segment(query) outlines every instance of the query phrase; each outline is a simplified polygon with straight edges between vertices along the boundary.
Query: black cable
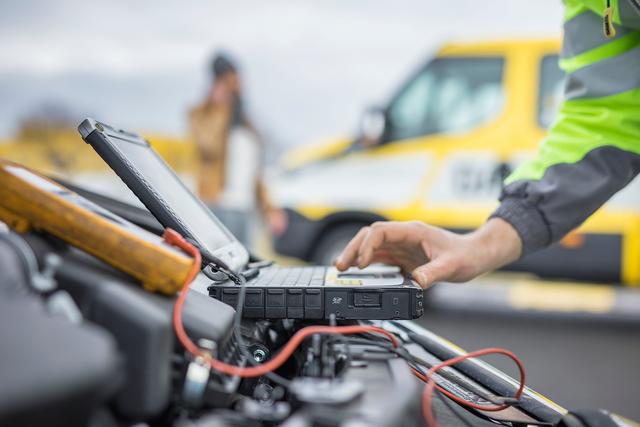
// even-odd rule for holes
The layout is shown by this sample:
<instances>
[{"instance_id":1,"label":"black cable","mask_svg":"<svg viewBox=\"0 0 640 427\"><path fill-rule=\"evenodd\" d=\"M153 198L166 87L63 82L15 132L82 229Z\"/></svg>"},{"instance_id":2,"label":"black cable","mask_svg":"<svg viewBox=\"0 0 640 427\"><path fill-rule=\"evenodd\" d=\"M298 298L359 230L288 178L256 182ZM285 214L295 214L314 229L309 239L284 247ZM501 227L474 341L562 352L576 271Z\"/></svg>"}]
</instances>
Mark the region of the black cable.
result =
<instances>
[{"instance_id":1,"label":"black cable","mask_svg":"<svg viewBox=\"0 0 640 427\"><path fill-rule=\"evenodd\" d=\"M229 269L221 266L215 266L228 276L230 280L240 287L234 320L234 335L241 353L253 367L260 365L249 352L241 334L241 323L242 315L246 293L246 280L241 274L237 274ZM411 355L403 346L397 348L393 347L390 343L383 341L372 335L368 338L364 338L337 336L337 340L341 340L346 344L344 349L348 349L350 342L367 345L373 345L384 349L404 359L411 367L415 364L421 365L430 368L432 365L416 356ZM285 389L289 389L291 385L291 381L273 372L267 372L264 376ZM351 362L351 353L349 349L348 351L348 358L345 366L348 367ZM479 394L475 391L472 392L486 399L486 397ZM464 388L467 389L466 385L458 384ZM457 383L457 379L454 378L452 382Z\"/></svg>"},{"instance_id":2,"label":"black cable","mask_svg":"<svg viewBox=\"0 0 640 427\"><path fill-rule=\"evenodd\" d=\"M390 343L376 340L369 340L361 338L349 338L349 341L359 344L366 345L373 345L384 349L392 353L403 359L413 368L425 376L427 374L419 367L425 367L427 370L434 366L434 365L419 357L412 354L403 346L399 346L398 348L394 348ZM438 371L439 376L456 385L466 390L491 403L498 405L507 404L512 405L512 403L499 400L474 386L466 381L461 382L459 378L445 370Z\"/></svg>"},{"instance_id":3,"label":"black cable","mask_svg":"<svg viewBox=\"0 0 640 427\"><path fill-rule=\"evenodd\" d=\"M429 368L433 365L418 357L410 354L403 346L395 348L389 343L372 337L364 338L337 336L332 338L337 341L341 341L344 345L347 358L344 365L347 369L353 357L349 348L349 343L365 345L373 345L395 354L406 361L411 367L418 368L421 366ZM239 346L240 350L243 355L251 365L256 366L260 365L248 351L241 335L241 324L242 314L246 292L246 281L242 275L238 275L230 270L225 271L221 269L235 283L240 286L240 288L234 321L234 335ZM437 392L438 397L451 412L467 426L472 426L472 424L458 413L446 397ZM264 375L275 383L282 386L286 389L290 387L291 381L273 372L269 372ZM474 415L494 423L504 425L504 424L485 416L473 413ZM462 386L466 389L465 385L457 384ZM417 370L422 372L422 368ZM480 397L486 398L480 394Z\"/></svg>"},{"instance_id":4,"label":"black cable","mask_svg":"<svg viewBox=\"0 0 640 427\"><path fill-rule=\"evenodd\" d=\"M347 342L352 345L372 346L380 349L380 353L392 353L399 357L403 359L408 363L411 364L412 361L408 358L408 352L401 347L395 348L391 343L374 340L371 340L367 338L349 337L350 338L345 338Z\"/></svg>"},{"instance_id":5,"label":"black cable","mask_svg":"<svg viewBox=\"0 0 640 427\"><path fill-rule=\"evenodd\" d=\"M373 335L361 336L354 335L349 337L349 341L365 345L372 345L389 349L393 349L395 348L392 343L387 340L380 340L375 337L377 339L372 339Z\"/></svg>"},{"instance_id":6,"label":"black cable","mask_svg":"<svg viewBox=\"0 0 640 427\"><path fill-rule=\"evenodd\" d=\"M381 341L358 338L353 337L348 339L357 344L368 345L373 345L390 351L406 361L409 366L424 375L426 375L424 368L430 369L433 365L425 360L411 354L402 346L395 348L389 343ZM446 374L446 371L439 371L438 375L490 402L496 404L506 404L513 407L514 403L499 401L483 392L474 388L474 390L470 390L467 384L460 383L457 377ZM454 407L453 402L436 388L436 393L448 408L452 412L468 426L474 425L467 420L463 420L461 415L452 409ZM490 417L475 410L470 410L456 403L457 406L471 413L475 416L495 424L502 425L511 426L512 424L493 419ZM529 421L530 425L550 426L550 423L538 421L533 422Z\"/></svg>"},{"instance_id":7,"label":"black cable","mask_svg":"<svg viewBox=\"0 0 640 427\"><path fill-rule=\"evenodd\" d=\"M220 264L214 265L217 269L228 276L230 280L240 287L233 327L234 331L234 335L241 353L253 367L260 365L249 352L242 336L241 331L241 325L242 315L246 293L246 280L243 276L232 271L222 261ZM264 376L279 385L287 389L291 387L291 381L273 372L267 372ZM352 359L351 353L348 345L345 345L345 351L346 357L345 364L345 368L348 368ZM346 338L342 336L337 336L332 338L338 341L346 342Z\"/></svg>"},{"instance_id":8,"label":"black cable","mask_svg":"<svg viewBox=\"0 0 640 427\"><path fill-rule=\"evenodd\" d=\"M441 391L436 390L435 394L444 405L451 413L467 427L476 427L469 420L464 417L460 410L461 409L472 414L474 416L481 419L494 424L512 427L514 423L510 422L506 422L490 418L490 417L480 413L472 411L457 404L455 406L449 398L440 392Z\"/></svg>"},{"instance_id":9,"label":"black cable","mask_svg":"<svg viewBox=\"0 0 640 427\"><path fill-rule=\"evenodd\" d=\"M343 363L343 368L339 374L343 376L349 368L351 364L352 360L352 356L348 341L345 336L341 335L336 335L334 336L327 337L325 343L333 346L335 352L335 346L337 343L343 345L344 351L345 359Z\"/></svg>"},{"instance_id":10,"label":"black cable","mask_svg":"<svg viewBox=\"0 0 640 427\"><path fill-rule=\"evenodd\" d=\"M342 342L345 346L345 353L348 357L344 364L347 369L353 357L349 348L349 342L365 345L373 345L395 354L406 361L411 367L424 366L429 368L433 365L418 357L412 355L402 346L395 348L389 343L373 338L364 338L337 336L334 339ZM221 269L235 283L240 286L240 288L234 321L234 335L242 354L252 366L256 366L260 365L248 351L241 334L241 324L242 314L246 292L246 281L242 275L239 275L229 270ZM264 376L277 384L283 386L286 390L290 387L291 381L273 372L268 372ZM467 426L471 426L468 420L464 419L453 407L446 397L441 396L439 391L437 395L449 410ZM473 414L492 422L497 421L477 414Z\"/></svg>"},{"instance_id":11,"label":"black cable","mask_svg":"<svg viewBox=\"0 0 640 427\"><path fill-rule=\"evenodd\" d=\"M457 408L452 404L447 397L443 395L440 391L436 390L435 394L448 410L466 426L469 427L474 427L474 425L468 420L460 413L459 413Z\"/></svg>"},{"instance_id":12,"label":"black cable","mask_svg":"<svg viewBox=\"0 0 640 427\"><path fill-rule=\"evenodd\" d=\"M326 337L328 338L328 342L333 344L332 341L339 341L344 347L345 356L344 367L340 374L344 375L345 373L350 367L352 360L352 356L350 346L349 348L347 337L340 335ZM334 327L337 326L337 321L336 316L333 312L330 316L329 321L330 326Z\"/></svg>"},{"instance_id":13,"label":"black cable","mask_svg":"<svg viewBox=\"0 0 640 427\"><path fill-rule=\"evenodd\" d=\"M252 367L261 365L253 358L253 356L248 350L241 333L241 323L246 291L246 280L241 274L237 274L229 269L218 265L215 267L217 268L228 276L230 280L240 287L233 326L234 331L234 335L241 353ZM273 372L267 372L264 376L275 383L287 389L291 386L291 381Z\"/></svg>"},{"instance_id":14,"label":"black cable","mask_svg":"<svg viewBox=\"0 0 640 427\"><path fill-rule=\"evenodd\" d=\"M412 355L405 349L403 347L395 348L388 343L380 341L376 341L360 338L349 338L348 341L358 344L365 345L373 345L388 351L394 353L399 357L405 360L410 367L425 375L426 373L423 371L422 366L432 367L425 361ZM451 413L452 412L466 427L475 427L455 409L449 399L436 389L436 394ZM485 417L480 414L475 414L473 415L494 422L489 418Z\"/></svg>"}]
</instances>

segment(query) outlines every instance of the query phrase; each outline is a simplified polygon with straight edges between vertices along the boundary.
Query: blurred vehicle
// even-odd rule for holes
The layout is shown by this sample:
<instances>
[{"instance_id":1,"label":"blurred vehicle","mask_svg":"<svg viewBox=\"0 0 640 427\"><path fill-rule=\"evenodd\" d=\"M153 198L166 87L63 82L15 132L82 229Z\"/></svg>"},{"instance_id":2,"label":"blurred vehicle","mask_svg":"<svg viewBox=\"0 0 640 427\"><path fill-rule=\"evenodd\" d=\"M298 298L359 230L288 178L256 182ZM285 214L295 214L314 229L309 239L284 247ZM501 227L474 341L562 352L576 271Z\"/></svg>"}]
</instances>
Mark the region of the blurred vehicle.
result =
<instances>
[{"instance_id":1,"label":"blurred vehicle","mask_svg":"<svg viewBox=\"0 0 640 427\"><path fill-rule=\"evenodd\" d=\"M277 202L289 212L288 228L275 242L276 253L322 264L330 264L360 227L379 220L417 220L461 232L473 229L483 223L496 206L503 179L518 164L533 153L552 121L562 97L564 75L558 64L559 41L531 39L445 45L409 78L382 108L371 108L364 114L359 135L293 151L285 157L285 172L274 179ZM640 181L636 180L561 242L511 265L507 269L530 271L543 276L632 284L640 283Z\"/></svg>"},{"instance_id":2,"label":"blurred vehicle","mask_svg":"<svg viewBox=\"0 0 640 427\"><path fill-rule=\"evenodd\" d=\"M90 147L79 145L75 125L67 128L45 129L22 131L12 139L0 140L0 156L52 174L67 176L73 176L85 174L103 174L110 170ZM164 135L148 133L144 135L162 155L172 167L182 174L193 169L196 155L194 146L181 138Z\"/></svg>"},{"instance_id":3,"label":"blurred vehicle","mask_svg":"<svg viewBox=\"0 0 640 427\"><path fill-rule=\"evenodd\" d=\"M68 180L127 202L140 205L138 201L114 175L95 152L87 145L79 143L75 124L65 126L33 125L23 126L12 139L0 140L0 157L14 161L42 171L54 176ZM189 186L193 186L195 179L193 172L195 166L196 152L194 145L182 138L165 135L148 133L144 136Z\"/></svg>"}]
</instances>

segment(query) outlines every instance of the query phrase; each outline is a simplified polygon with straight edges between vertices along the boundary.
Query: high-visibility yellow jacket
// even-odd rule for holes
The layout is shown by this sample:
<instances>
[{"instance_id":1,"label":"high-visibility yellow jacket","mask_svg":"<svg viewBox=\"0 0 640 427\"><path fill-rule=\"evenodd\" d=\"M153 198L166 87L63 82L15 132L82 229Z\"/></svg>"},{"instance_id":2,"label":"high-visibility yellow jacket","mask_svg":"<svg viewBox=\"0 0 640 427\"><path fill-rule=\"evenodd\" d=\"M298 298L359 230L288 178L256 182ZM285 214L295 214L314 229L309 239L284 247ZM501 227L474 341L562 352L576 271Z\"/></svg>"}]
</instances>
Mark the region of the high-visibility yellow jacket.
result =
<instances>
[{"instance_id":1,"label":"high-visibility yellow jacket","mask_svg":"<svg viewBox=\"0 0 640 427\"><path fill-rule=\"evenodd\" d=\"M560 65L567 73L565 97L556 120L535 157L523 164L506 179L499 207L491 217L501 217L513 225L522 239L524 255L547 246L556 241L581 223L614 194L628 184L640 171L640 0L565 0L565 16L563 44Z\"/></svg>"}]
</instances>

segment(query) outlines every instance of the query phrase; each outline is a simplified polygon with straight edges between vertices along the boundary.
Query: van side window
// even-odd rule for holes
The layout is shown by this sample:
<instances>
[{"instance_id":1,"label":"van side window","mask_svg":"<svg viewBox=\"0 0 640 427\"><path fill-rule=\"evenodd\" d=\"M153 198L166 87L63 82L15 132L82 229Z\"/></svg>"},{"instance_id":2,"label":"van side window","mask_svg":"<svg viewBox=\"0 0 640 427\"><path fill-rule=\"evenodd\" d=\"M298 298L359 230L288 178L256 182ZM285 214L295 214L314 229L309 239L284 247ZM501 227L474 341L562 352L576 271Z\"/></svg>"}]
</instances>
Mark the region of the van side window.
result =
<instances>
[{"instance_id":1,"label":"van side window","mask_svg":"<svg viewBox=\"0 0 640 427\"><path fill-rule=\"evenodd\" d=\"M391 140L405 139L432 134L457 134L469 131L496 118L502 110L504 101L503 72L505 59L498 57L450 57L434 59L408 83L401 90L389 106L388 114Z\"/></svg>"},{"instance_id":2,"label":"van side window","mask_svg":"<svg viewBox=\"0 0 640 427\"><path fill-rule=\"evenodd\" d=\"M558 55L547 55L542 58L540 65L540 77L538 99L538 109L537 120L539 125L545 129L549 128L556 116L561 102L563 98L564 80L564 72L559 68L558 61Z\"/></svg>"}]
</instances>

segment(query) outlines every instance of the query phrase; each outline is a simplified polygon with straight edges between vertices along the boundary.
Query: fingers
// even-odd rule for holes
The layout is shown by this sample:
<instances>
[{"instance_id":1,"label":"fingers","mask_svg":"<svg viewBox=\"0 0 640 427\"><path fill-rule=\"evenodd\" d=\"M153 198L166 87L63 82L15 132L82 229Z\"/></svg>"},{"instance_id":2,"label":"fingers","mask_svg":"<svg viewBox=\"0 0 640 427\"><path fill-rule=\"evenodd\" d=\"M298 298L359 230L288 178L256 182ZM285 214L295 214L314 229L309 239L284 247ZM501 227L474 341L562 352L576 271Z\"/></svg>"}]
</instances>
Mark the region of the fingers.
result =
<instances>
[{"instance_id":1,"label":"fingers","mask_svg":"<svg viewBox=\"0 0 640 427\"><path fill-rule=\"evenodd\" d=\"M373 262L373 258L375 251L384 243L386 235L384 231L388 228L388 224L375 223L371 226L362 228L346 247L336 262L336 267L340 270L345 270L350 267L356 265L360 268L364 268Z\"/></svg>"},{"instance_id":2,"label":"fingers","mask_svg":"<svg viewBox=\"0 0 640 427\"><path fill-rule=\"evenodd\" d=\"M394 252L406 252L408 248L419 242L418 234L415 229L412 223L390 222L375 222L369 229L367 234L364 238L360 245L357 263L359 268L364 268L374 262L374 258L379 250L383 248L389 249ZM396 255L396 259L400 258Z\"/></svg>"},{"instance_id":3,"label":"fingers","mask_svg":"<svg viewBox=\"0 0 640 427\"><path fill-rule=\"evenodd\" d=\"M360 268L364 268L374 262L377 262L374 259L379 249L390 245L401 248L409 242L417 239L417 234L410 223L378 222L368 227L361 229L359 233L352 239L336 262L336 267L340 270L344 270L352 266L356 265Z\"/></svg>"},{"instance_id":4,"label":"fingers","mask_svg":"<svg viewBox=\"0 0 640 427\"><path fill-rule=\"evenodd\" d=\"M375 251L385 243L387 227L381 226L377 226L374 224L368 231L360 245L357 262L358 267L362 269L371 264Z\"/></svg>"},{"instance_id":5,"label":"fingers","mask_svg":"<svg viewBox=\"0 0 640 427\"><path fill-rule=\"evenodd\" d=\"M336 266L338 270L343 271L354 265L355 265L358 256L361 243L364 239L368 233L369 227L363 227L349 243L345 248L341 254L336 261Z\"/></svg>"},{"instance_id":6,"label":"fingers","mask_svg":"<svg viewBox=\"0 0 640 427\"><path fill-rule=\"evenodd\" d=\"M438 258L416 268L412 273L412 278L423 288L427 288L433 285L435 282L449 279L455 268L454 264L445 258Z\"/></svg>"}]
</instances>

